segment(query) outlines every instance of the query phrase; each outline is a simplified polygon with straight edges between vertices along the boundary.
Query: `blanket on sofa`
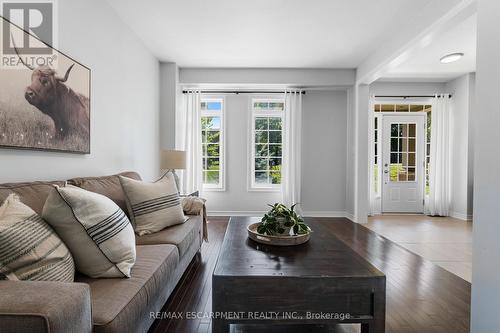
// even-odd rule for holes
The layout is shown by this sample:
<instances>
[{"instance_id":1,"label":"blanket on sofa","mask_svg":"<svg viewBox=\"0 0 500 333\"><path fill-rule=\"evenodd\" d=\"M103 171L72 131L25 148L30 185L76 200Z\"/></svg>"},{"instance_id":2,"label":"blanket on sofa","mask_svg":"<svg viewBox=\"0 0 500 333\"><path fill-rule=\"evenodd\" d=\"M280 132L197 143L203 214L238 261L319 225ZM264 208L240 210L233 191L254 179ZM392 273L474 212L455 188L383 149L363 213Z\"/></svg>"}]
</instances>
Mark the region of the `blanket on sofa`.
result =
<instances>
[{"instance_id":1,"label":"blanket on sofa","mask_svg":"<svg viewBox=\"0 0 500 333\"><path fill-rule=\"evenodd\" d=\"M202 198L195 196L187 196L182 198L182 206L185 214L190 215L201 215L203 222L203 240L208 242L207 216L205 204L206 200Z\"/></svg>"}]
</instances>

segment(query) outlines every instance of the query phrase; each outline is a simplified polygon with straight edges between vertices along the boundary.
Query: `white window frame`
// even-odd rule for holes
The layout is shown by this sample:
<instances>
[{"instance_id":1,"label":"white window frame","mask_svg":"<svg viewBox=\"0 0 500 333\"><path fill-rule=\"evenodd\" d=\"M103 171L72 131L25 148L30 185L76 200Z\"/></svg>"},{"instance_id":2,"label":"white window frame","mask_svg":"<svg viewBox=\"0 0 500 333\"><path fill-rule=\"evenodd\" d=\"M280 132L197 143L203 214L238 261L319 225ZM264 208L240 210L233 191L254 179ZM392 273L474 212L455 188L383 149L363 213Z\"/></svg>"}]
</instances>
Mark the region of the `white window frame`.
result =
<instances>
[{"instance_id":1,"label":"white window frame","mask_svg":"<svg viewBox=\"0 0 500 333\"><path fill-rule=\"evenodd\" d=\"M285 99L282 97L271 96L273 97L259 96L251 96L249 99L249 120L248 143L249 141L248 150L248 162L247 183L248 191L273 192L280 192L283 184L257 184L255 181L255 121L256 117L280 117L282 120L282 149L283 147L283 135L285 130L284 125L284 115L285 109L281 112L268 110L264 111L254 109L254 103L259 102L280 102L285 103ZM282 156L282 163L283 161L283 154Z\"/></svg>"},{"instance_id":2,"label":"white window frame","mask_svg":"<svg viewBox=\"0 0 500 333\"><path fill-rule=\"evenodd\" d=\"M226 191L225 183L226 176L225 167L226 166L225 153L226 148L225 145L225 100L224 96L207 96L203 95L200 100L200 108L201 110L201 103L206 102L221 102L221 111L200 110L200 118L201 117L206 117L216 116L221 118L220 138L219 151L219 184L207 184L203 183L203 191ZM203 159L203 152L202 154L202 161ZM204 170L202 167L202 172ZM201 118L200 119L201 124Z\"/></svg>"}]
</instances>

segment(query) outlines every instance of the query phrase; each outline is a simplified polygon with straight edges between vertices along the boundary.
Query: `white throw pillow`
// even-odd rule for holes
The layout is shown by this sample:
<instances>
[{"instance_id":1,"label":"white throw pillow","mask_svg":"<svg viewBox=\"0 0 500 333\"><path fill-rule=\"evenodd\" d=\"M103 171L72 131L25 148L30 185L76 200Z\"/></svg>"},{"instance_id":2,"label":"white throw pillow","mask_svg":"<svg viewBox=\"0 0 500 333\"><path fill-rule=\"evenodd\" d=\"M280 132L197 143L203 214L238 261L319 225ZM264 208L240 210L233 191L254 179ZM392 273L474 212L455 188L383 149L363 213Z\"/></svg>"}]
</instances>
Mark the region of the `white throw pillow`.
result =
<instances>
[{"instance_id":1,"label":"white throw pillow","mask_svg":"<svg viewBox=\"0 0 500 333\"><path fill-rule=\"evenodd\" d=\"M64 187L55 186L49 195L43 209L42 216L56 231L69 248L75 261L77 270L93 278L130 277L130 271L136 260L135 237L131 224L124 212L110 199L102 195L69 185Z\"/></svg>"},{"instance_id":2,"label":"white throw pillow","mask_svg":"<svg viewBox=\"0 0 500 333\"><path fill-rule=\"evenodd\" d=\"M158 232L166 227L183 223L186 221L173 175L169 172L159 180L153 183L140 181L125 177L120 176L120 180L125 194L128 209L137 234L142 235Z\"/></svg>"},{"instance_id":3,"label":"white throw pillow","mask_svg":"<svg viewBox=\"0 0 500 333\"><path fill-rule=\"evenodd\" d=\"M21 202L16 195L10 194L0 208L0 277L11 280L52 281L73 282L75 270L73 259L68 249L52 228L37 214L30 208Z\"/></svg>"}]
</instances>

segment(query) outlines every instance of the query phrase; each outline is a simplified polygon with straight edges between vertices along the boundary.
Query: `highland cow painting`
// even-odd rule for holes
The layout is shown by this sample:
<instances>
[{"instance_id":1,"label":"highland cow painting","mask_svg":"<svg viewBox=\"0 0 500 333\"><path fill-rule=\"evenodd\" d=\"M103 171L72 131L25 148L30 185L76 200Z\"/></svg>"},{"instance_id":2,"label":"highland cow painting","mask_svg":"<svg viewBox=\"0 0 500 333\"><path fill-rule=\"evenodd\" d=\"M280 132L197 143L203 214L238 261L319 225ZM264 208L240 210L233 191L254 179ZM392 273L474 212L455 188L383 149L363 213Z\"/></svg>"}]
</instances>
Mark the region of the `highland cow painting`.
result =
<instances>
[{"instance_id":1,"label":"highland cow painting","mask_svg":"<svg viewBox=\"0 0 500 333\"><path fill-rule=\"evenodd\" d=\"M71 58L43 43L17 26L1 17L0 36L1 40L0 87L0 148L8 148L49 150L79 153L90 153L90 69L82 65ZM25 52L23 47L26 43L37 44L50 49L50 53L36 55Z\"/></svg>"}]
</instances>

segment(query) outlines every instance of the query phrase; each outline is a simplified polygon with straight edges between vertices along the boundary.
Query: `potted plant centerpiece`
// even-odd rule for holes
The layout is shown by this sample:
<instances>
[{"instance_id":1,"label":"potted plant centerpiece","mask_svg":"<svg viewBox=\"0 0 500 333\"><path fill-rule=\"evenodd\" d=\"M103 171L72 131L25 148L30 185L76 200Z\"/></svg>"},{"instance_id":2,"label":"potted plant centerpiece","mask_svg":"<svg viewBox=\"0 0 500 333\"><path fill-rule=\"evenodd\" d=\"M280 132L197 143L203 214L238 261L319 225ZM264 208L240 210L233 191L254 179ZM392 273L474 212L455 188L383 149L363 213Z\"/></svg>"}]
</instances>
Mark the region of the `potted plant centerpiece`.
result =
<instances>
[{"instance_id":1,"label":"potted plant centerpiece","mask_svg":"<svg viewBox=\"0 0 500 333\"><path fill-rule=\"evenodd\" d=\"M289 208L281 203L276 203L273 205L269 205L271 208L262 218L260 223L256 223L249 226L249 236L256 241L273 245L296 245L301 244L309 240L309 235L311 231L310 227L305 223L303 218L295 211L296 203Z\"/></svg>"}]
</instances>

